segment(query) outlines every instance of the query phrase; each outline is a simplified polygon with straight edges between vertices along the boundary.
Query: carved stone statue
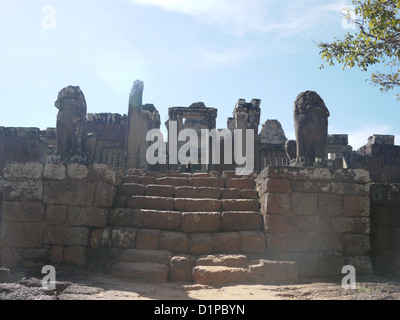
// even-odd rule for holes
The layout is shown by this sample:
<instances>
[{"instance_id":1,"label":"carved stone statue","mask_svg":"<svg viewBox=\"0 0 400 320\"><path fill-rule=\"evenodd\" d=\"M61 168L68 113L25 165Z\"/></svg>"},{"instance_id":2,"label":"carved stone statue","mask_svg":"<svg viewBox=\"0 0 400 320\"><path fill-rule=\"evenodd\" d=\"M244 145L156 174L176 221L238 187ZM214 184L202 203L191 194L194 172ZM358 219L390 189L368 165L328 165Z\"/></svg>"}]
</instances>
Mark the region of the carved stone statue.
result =
<instances>
[{"instance_id":1,"label":"carved stone statue","mask_svg":"<svg viewBox=\"0 0 400 320\"><path fill-rule=\"evenodd\" d=\"M296 163L301 163L307 165L312 165L316 162L324 162L326 159L326 148L328 133L328 118L330 115L329 111L321 97L315 91L307 91L298 95L294 103L294 113L295 131L297 146L297 150Z\"/></svg>"},{"instance_id":2,"label":"carved stone statue","mask_svg":"<svg viewBox=\"0 0 400 320\"><path fill-rule=\"evenodd\" d=\"M59 154L65 157L70 157L82 154L85 148L85 137L86 135L85 130L87 107L84 95L80 88L77 86L68 86L59 92L55 105L59 110L57 117L57 150Z\"/></svg>"}]
</instances>

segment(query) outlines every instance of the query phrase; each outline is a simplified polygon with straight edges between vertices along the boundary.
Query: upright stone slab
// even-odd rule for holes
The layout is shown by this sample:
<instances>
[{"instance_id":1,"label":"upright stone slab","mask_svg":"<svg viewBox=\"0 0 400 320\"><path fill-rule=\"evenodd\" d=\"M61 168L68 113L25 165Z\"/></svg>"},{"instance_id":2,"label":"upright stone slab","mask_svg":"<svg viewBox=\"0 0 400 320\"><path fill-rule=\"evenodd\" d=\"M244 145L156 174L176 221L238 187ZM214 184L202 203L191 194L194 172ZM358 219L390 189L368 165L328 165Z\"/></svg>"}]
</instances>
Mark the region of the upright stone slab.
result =
<instances>
[{"instance_id":1,"label":"upright stone slab","mask_svg":"<svg viewBox=\"0 0 400 320\"><path fill-rule=\"evenodd\" d=\"M370 215L369 192L370 185L368 172L364 170L338 170L332 173L327 169L318 168L274 167L268 167L257 177L257 188L259 192L267 240L267 252L270 257L288 257L297 262L299 270L299 276L323 276L340 275L343 266L352 263L359 274L372 272L370 257Z\"/></svg>"},{"instance_id":2,"label":"upright stone slab","mask_svg":"<svg viewBox=\"0 0 400 320\"><path fill-rule=\"evenodd\" d=\"M140 142L141 124L142 97L143 94L144 84L142 81L136 80L133 85L132 90L130 94L129 103L128 122L126 144L126 164L127 168L138 168L138 158Z\"/></svg>"}]
</instances>

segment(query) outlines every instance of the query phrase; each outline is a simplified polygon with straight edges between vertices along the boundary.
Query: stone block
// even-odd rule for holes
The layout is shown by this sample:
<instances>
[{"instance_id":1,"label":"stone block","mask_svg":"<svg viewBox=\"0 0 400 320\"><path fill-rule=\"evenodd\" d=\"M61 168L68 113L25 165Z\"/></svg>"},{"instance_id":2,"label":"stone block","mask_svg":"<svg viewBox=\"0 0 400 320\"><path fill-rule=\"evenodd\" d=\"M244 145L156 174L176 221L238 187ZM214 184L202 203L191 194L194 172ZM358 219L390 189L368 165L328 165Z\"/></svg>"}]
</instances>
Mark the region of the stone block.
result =
<instances>
[{"instance_id":1,"label":"stone block","mask_svg":"<svg viewBox=\"0 0 400 320\"><path fill-rule=\"evenodd\" d=\"M322 276L337 276L341 275L342 268L345 264L342 254L333 252L327 252L325 253L300 253L292 254L292 259L296 261L298 269L299 278L315 277Z\"/></svg>"},{"instance_id":2,"label":"stone block","mask_svg":"<svg viewBox=\"0 0 400 320\"><path fill-rule=\"evenodd\" d=\"M114 209L110 210L109 215L109 224L113 226L124 227L128 227L132 226L132 217L134 213L134 209L128 209L122 208L120 209Z\"/></svg>"},{"instance_id":3,"label":"stone block","mask_svg":"<svg viewBox=\"0 0 400 320\"><path fill-rule=\"evenodd\" d=\"M117 208L127 208L127 201L128 197L124 195L120 195L116 194L114 198L114 207Z\"/></svg>"},{"instance_id":4,"label":"stone block","mask_svg":"<svg viewBox=\"0 0 400 320\"><path fill-rule=\"evenodd\" d=\"M221 190L221 198L224 199L237 199L241 198L241 190L233 188L225 188Z\"/></svg>"},{"instance_id":5,"label":"stone block","mask_svg":"<svg viewBox=\"0 0 400 320\"><path fill-rule=\"evenodd\" d=\"M236 171L234 170L225 170L224 172L223 170L222 177L223 178L234 178L238 177L236 175Z\"/></svg>"},{"instance_id":6,"label":"stone block","mask_svg":"<svg viewBox=\"0 0 400 320\"><path fill-rule=\"evenodd\" d=\"M119 189L118 193L121 195L131 196L134 195L138 195L140 196L145 195L145 186L141 184L131 183L125 183L119 187Z\"/></svg>"},{"instance_id":7,"label":"stone block","mask_svg":"<svg viewBox=\"0 0 400 320\"><path fill-rule=\"evenodd\" d=\"M3 201L24 201L28 202L33 201L41 201L43 196L43 182L40 180L25 180L21 181L6 181L3 187Z\"/></svg>"},{"instance_id":8,"label":"stone block","mask_svg":"<svg viewBox=\"0 0 400 320\"><path fill-rule=\"evenodd\" d=\"M175 282L192 282L192 275L193 261L187 256L175 256L171 258L171 260L169 270L169 280Z\"/></svg>"},{"instance_id":9,"label":"stone block","mask_svg":"<svg viewBox=\"0 0 400 320\"><path fill-rule=\"evenodd\" d=\"M317 214L321 216L341 216L343 213L343 196L335 194L318 194L318 203Z\"/></svg>"},{"instance_id":10,"label":"stone block","mask_svg":"<svg viewBox=\"0 0 400 320\"><path fill-rule=\"evenodd\" d=\"M136 175L126 175L125 177L124 175L122 182L123 184L127 184L131 183L138 184L140 183L140 177Z\"/></svg>"},{"instance_id":11,"label":"stone block","mask_svg":"<svg viewBox=\"0 0 400 320\"><path fill-rule=\"evenodd\" d=\"M210 254L213 252L213 243L212 234L210 233L191 233L193 234L189 234L189 253L193 255L197 255Z\"/></svg>"},{"instance_id":12,"label":"stone block","mask_svg":"<svg viewBox=\"0 0 400 320\"><path fill-rule=\"evenodd\" d=\"M87 248L85 247L80 247L74 246L72 247L68 247L64 249L64 259L67 264L74 266L80 267L85 265L86 264L87 256Z\"/></svg>"},{"instance_id":13,"label":"stone block","mask_svg":"<svg viewBox=\"0 0 400 320\"><path fill-rule=\"evenodd\" d=\"M129 198L128 197L127 204L128 208L141 209L159 210L166 211L173 211L174 209L174 199L172 198L161 197L139 196L133 196Z\"/></svg>"},{"instance_id":14,"label":"stone block","mask_svg":"<svg viewBox=\"0 0 400 320\"><path fill-rule=\"evenodd\" d=\"M225 179L225 188L234 188L242 190L243 189L254 189L256 185L255 179L247 178L229 178Z\"/></svg>"},{"instance_id":15,"label":"stone block","mask_svg":"<svg viewBox=\"0 0 400 320\"><path fill-rule=\"evenodd\" d=\"M260 208L260 203L258 200L250 199L223 199L221 200L222 206L222 211L258 211Z\"/></svg>"},{"instance_id":16,"label":"stone block","mask_svg":"<svg viewBox=\"0 0 400 320\"><path fill-rule=\"evenodd\" d=\"M291 184L289 180L288 179L268 178L256 187L260 195L262 195L266 193L289 193L292 191L291 188Z\"/></svg>"},{"instance_id":17,"label":"stone block","mask_svg":"<svg viewBox=\"0 0 400 320\"><path fill-rule=\"evenodd\" d=\"M263 232L251 231L241 231L239 232L240 238L240 252L245 253L265 253L266 251L266 240L265 236Z\"/></svg>"},{"instance_id":18,"label":"stone block","mask_svg":"<svg viewBox=\"0 0 400 320\"><path fill-rule=\"evenodd\" d=\"M2 221L27 222L38 222L43 221L45 216L45 212L44 207L41 202L3 202L2 209Z\"/></svg>"},{"instance_id":19,"label":"stone block","mask_svg":"<svg viewBox=\"0 0 400 320\"><path fill-rule=\"evenodd\" d=\"M291 220L291 228L298 230L310 231L327 232L331 229L330 225L330 221L331 221L329 217L319 216L294 216Z\"/></svg>"},{"instance_id":20,"label":"stone block","mask_svg":"<svg viewBox=\"0 0 400 320\"><path fill-rule=\"evenodd\" d=\"M88 178L89 170L87 166L81 164L73 163L71 164L69 164L67 168L67 174L68 178L75 180L83 180Z\"/></svg>"},{"instance_id":21,"label":"stone block","mask_svg":"<svg viewBox=\"0 0 400 320\"><path fill-rule=\"evenodd\" d=\"M261 212L264 214L276 214L280 215L285 214L290 214L292 207L292 195L284 193L269 193L262 195L260 200L261 202Z\"/></svg>"},{"instance_id":22,"label":"stone block","mask_svg":"<svg viewBox=\"0 0 400 320\"><path fill-rule=\"evenodd\" d=\"M131 228L114 228L112 231L112 246L115 248L135 248L136 245L137 229Z\"/></svg>"},{"instance_id":23,"label":"stone block","mask_svg":"<svg viewBox=\"0 0 400 320\"><path fill-rule=\"evenodd\" d=\"M160 178L156 179L156 183L154 183L152 184L167 185L176 187L183 186L188 186L188 178L178 177L162 177L164 178Z\"/></svg>"},{"instance_id":24,"label":"stone block","mask_svg":"<svg viewBox=\"0 0 400 320\"><path fill-rule=\"evenodd\" d=\"M369 191L370 187L368 184L358 184L354 183L338 182L332 182L331 187L331 191L336 194L343 195L350 195L367 196L369 195Z\"/></svg>"},{"instance_id":25,"label":"stone block","mask_svg":"<svg viewBox=\"0 0 400 320\"><path fill-rule=\"evenodd\" d=\"M345 195L344 198L344 215L348 217L368 217L370 214L370 201L369 196L353 196Z\"/></svg>"},{"instance_id":26,"label":"stone block","mask_svg":"<svg viewBox=\"0 0 400 320\"><path fill-rule=\"evenodd\" d=\"M372 275L373 273L373 268L372 263L369 257L370 256L345 256L345 264L353 266L356 270L356 274L359 275Z\"/></svg>"},{"instance_id":27,"label":"stone block","mask_svg":"<svg viewBox=\"0 0 400 320\"><path fill-rule=\"evenodd\" d=\"M139 263L144 262L157 263L167 265L169 265L172 257L172 253L168 251L158 250L127 249L125 250L121 250L119 257L119 261L124 262L130 262Z\"/></svg>"},{"instance_id":28,"label":"stone block","mask_svg":"<svg viewBox=\"0 0 400 320\"><path fill-rule=\"evenodd\" d=\"M340 233L330 232L320 232L319 230L313 231L296 230L286 235L286 248L287 252L343 252L343 245L342 236Z\"/></svg>"},{"instance_id":29,"label":"stone block","mask_svg":"<svg viewBox=\"0 0 400 320\"><path fill-rule=\"evenodd\" d=\"M18 163L14 163L8 164L4 166L4 179L12 181L25 179L23 180L38 180L43 178L44 169L44 165L40 163L32 162L21 163L17 162Z\"/></svg>"},{"instance_id":30,"label":"stone block","mask_svg":"<svg viewBox=\"0 0 400 320\"><path fill-rule=\"evenodd\" d=\"M44 244L49 245L75 246L88 246L89 242L90 231L89 228L81 227L56 226L55 226L49 226L44 229L43 234L44 240Z\"/></svg>"},{"instance_id":31,"label":"stone block","mask_svg":"<svg viewBox=\"0 0 400 320\"><path fill-rule=\"evenodd\" d=\"M153 229L174 230L179 230L181 226L181 213L176 211L164 211L154 210L138 209L133 211L132 215L132 219L131 226L138 228Z\"/></svg>"},{"instance_id":32,"label":"stone block","mask_svg":"<svg viewBox=\"0 0 400 320\"><path fill-rule=\"evenodd\" d=\"M65 223L67 218L68 205L47 205L46 212L46 222L50 225L61 225Z\"/></svg>"},{"instance_id":33,"label":"stone block","mask_svg":"<svg viewBox=\"0 0 400 320\"><path fill-rule=\"evenodd\" d=\"M368 144L369 146L374 145L383 145L384 143L384 135L374 135L368 138Z\"/></svg>"},{"instance_id":34,"label":"stone block","mask_svg":"<svg viewBox=\"0 0 400 320\"><path fill-rule=\"evenodd\" d=\"M258 191L253 189L245 189L240 191L240 198L243 199L258 199L259 197Z\"/></svg>"},{"instance_id":35,"label":"stone block","mask_svg":"<svg viewBox=\"0 0 400 320\"><path fill-rule=\"evenodd\" d=\"M340 182L355 183L364 184L368 184L370 181L370 176L368 171L363 169L340 169L335 171L333 177L333 181Z\"/></svg>"},{"instance_id":36,"label":"stone block","mask_svg":"<svg viewBox=\"0 0 400 320\"><path fill-rule=\"evenodd\" d=\"M133 279L146 282L155 283L162 283L167 282L168 278L168 266L160 264L152 263L115 263L111 269L111 273L112 277Z\"/></svg>"},{"instance_id":37,"label":"stone block","mask_svg":"<svg viewBox=\"0 0 400 320\"><path fill-rule=\"evenodd\" d=\"M116 171L113 170L112 167L106 164L100 164L96 163L89 167L89 172L88 177L90 181L94 181L97 182L101 181L107 183L117 186L121 184L122 182L122 178L123 178L120 172Z\"/></svg>"},{"instance_id":38,"label":"stone block","mask_svg":"<svg viewBox=\"0 0 400 320\"><path fill-rule=\"evenodd\" d=\"M21 253L22 249L8 248L1 248L0 246L0 255L2 258L2 267L7 268L14 268L18 267L23 260Z\"/></svg>"},{"instance_id":39,"label":"stone block","mask_svg":"<svg viewBox=\"0 0 400 320\"><path fill-rule=\"evenodd\" d=\"M277 261L265 260L261 259L259 263L250 265L250 271L249 282L257 284L264 284L286 282L294 282L298 280L298 275L297 266L295 262L285 261Z\"/></svg>"},{"instance_id":40,"label":"stone block","mask_svg":"<svg viewBox=\"0 0 400 320\"><path fill-rule=\"evenodd\" d=\"M236 254L218 254L216 255L208 255L202 256L197 259L197 265L202 266L220 266L236 268L248 268L249 266L248 258L244 255Z\"/></svg>"},{"instance_id":41,"label":"stone block","mask_svg":"<svg viewBox=\"0 0 400 320\"><path fill-rule=\"evenodd\" d=\"M161 236L162 231L160 230L143 229L139 229L137 234L136 245L136 249L143 249L154 250L158 249L159 245L159 241Z\"/></svg>"},{"instance_id":42,"label":"stone block","mask_svg":"<svg viewBox=\"0 0 400 320\"><path fill-rule=\"evenodd\" d=\"M292 213L298 215L312 215L316 214L317 210L317 204L318 198L317 194L293 192L292 195Z\"/></svg>"},{"instance_id":43,"label":"stone block","mask_svg":"<svg viewBox=\"0 0 400 320\"><path fill-rule=\"evenodd\" d=\"M191 233L198 232L196 233L205 232L215 232L220 231L221 227L221 214L218 212L183 212L182 215L182 225L181 227L183 232Z\"/></svg>"},{"instance_id":44,"label":"stone block","mask_svg":"<svg viewBox=\"0 0 400 320\"><path fill-rule=\"evenodd\" d=\"M39 248L43 246L43 232L44 224L40 222L15 222L3 221L1 224L0 240L1 246L5 247L18 248Z\"/></svg>"},{"instance_id":45,"label":"stone block","mask_svg":"<svg viewBox=\"0 0 400 320\"><path fill-rule=\"evenodd\" d=\"M113 207L114 199L115 196L117 192L117 188L114 186L110 184L102 182L101 182L96 185L95 185L94 206L106 208L110 208Z\"/></svg>"},{"instance_id":46,"label":"stone block","mask_svg":"<svg viewBox=\"0 0 400 320\"><path fill-rule=\"evenodd\" d=\"M219 188L205 187L198 187L197 190L197 198L219 199L221 198L221 190L223 190Z\"/></svg>"},{"instance_id":47,"label":"stone block","mask_svg":"<svg viewBox=\"0 0 400 320\"><path fill-rule=\"evenodd\" d=\"M173 232L164 231L161 235L159 243L159 249L161 250L165 250L177 253L187 254L189 245L188 237L185 233Z\"/></svg>"},{"instance_id":48,"label":"stone block","mask_svg":"<svg viewBox=\"0 0 400 320\"><path fill-rule=\"evenodd\" d=\"M52 246L51 249L51 254L50 259L52 263L56 264L64 262L64 250L63 246Z\"/></svg>"},{"instance_id":49,"label":"stone block","mask_svg":"<svg viewBox=\"0 0 400 320\"><path fill-rule=\"evenodd\" d=\"M238 232L225 232L223 233L215 233L213 237L213 252L216 253L236 253L240 252L240 236Z\"/></svg>"},{"instance_id":50,"label":"stone block","mask_svg":"<svg viewBox=\"0 0 400 320\"><path fill-rule=\"evenodd\" d=\"M221 178L216 178L212 177L206 178L208 177L202 178L191 178L188 180L188 184L189 186L198 187L207 187L220 188L224 188L225 184L225 180Z\"/></svg>"},{"instance_id":51,"label":"stone block","mask_svg":"<svg viewBox=\"0 0 400 320\"><path fill-rule=\"evenodd\" d=\"M354 234L345 234L344 237L344 245L345 253L349 255L368 255L370 251L371 248L370 243L370 238L368 235Z\"/></svg>"},{"instance_id":52,"label":"stone block","mask_svg":"<svg viewBox=\"0 0 400 320\"><path fill-rule=\"evenodd\" d=\"M179 187L176 187L175 190L175 197L178 198L197 198L198 196L198 190L196 187L188 186L183 186Z\"/></svg>"},{"instance_id":53,"label":"stone block","mask_svg":"<svg viewBox=\"0 0 400 320\"><path fill-rule=\"evenodd\" d=\"M145 195L148 196L152 196L169 197L173 197L175 192L175 188L173 186L161 185L147 185L145 188Z\"/></svg>"},{"instance_id":54,"label":"stone block","mask_svg":"<svg viewBox=\"0 0 400 320\"><path fill-rule=\"evenodd\" d=\"M94 196L95 186L93 183L85 181L45 181L44 186L43 200L44 204L65 205L78 206L91 207L94 202Z\"/></svg>"},{"instance_id":55,"label":"stone block","mask_svg":"<svg viewBox=\"0 0 400 320\"><path fill-rule=\"evenodd\" d=\"M291 223L292 219L293 218L287 215L280 215L268 214L264 216L264 220L265 230L268 233L286 233L291 231L292 229ZM299 217L301 221L307 217Z\"/></svg>"},{"instance_id":56,"label":"stone block","mask_svg":"<svg viewBox=\"0 0 400 320\"><path fill-rule=\"evenodd\" d=\"M212 199L202 199L182 198L175 198L173 202L174 202L174 210L180 211L183 212L219 212L221 209L221 202L220 200Z\"/></svg>"},{"instance_id":57,"label":"stone block","mask_svg":"<svg viewBox=\"0 0 400 320\"><path fill-rule=\"evenodd\" d=\"M44 178L47 180L62 180L66 179L66 167L62 164L50 163L46 163L44 167Z\"/></svg>"},{"instance_id":58,"label":"stone block","mask_svg":"<svg viewBox=\"0 0 400 320\"><path fill-rule=\"evenodd\" d=\"M108 219L108 209L103 208L89 207L76 207L70 206L68 209L67 219L67 223L71 226L86 227L106 227Z\"/></svg>"},{"instance_id":59,"label":"stone block","mask_svg":"<svg viewBox=\"0 0 400 320\"><path fill-rule=\"evenodd\" d=\"M222 213L222 229L225 231L231 231L252 230L263 230L263 217L261 213L256 211L226 211Z\"/></svg>"},{"instance_id":60,"label":"stone block","mask_svg":"<svg viewBox=\"0 0 400 320\"><path fill-rule=\"evenodd\" d=\"M329 181L298 181L294 180L293 182L292 180L292 192L309 193L329 193L331 189L331 182Z\"/></svg>"},{"instance_id":61,"label":"stone block","mask_svg":"<svg viewBox=\"0 0 400 320\"><path fill-rule=\"evenodd\" d=\"M193 270L193 281L198 284L211 285L219 285L237 283L242 283L244 284L248 282L249 274L248 269L242 268L234 268L219 266L196 266Z\"/></svg>"},{"instance_id":62,"label":"stone block","mask_svg":"<svg viewBox=\"0 0 400 320\"><path fill-rule=\"evenodd\" d=\"M332 218L331 219L331 227L332 231L337 232L346 233L369 234L370 234L370 219L366 218L339 217L334 217Z\"/></svg>"},{"instance_id":63,"label":"stone block","mask_svg":"<svg viewBox=\"0 0 400 320\"><path fill-rule=\"evenodd\" d=\"M102 244L102 236L104 229L95 229L91 231L90 236L89 244L91 249L96 249L101 248Z\"/></svg>"},{"instance_id":64,"label":"stone block","mask_svg":"<svg viewBox=\"0 0 400 320\"><path fill-rule=\"evenodd\" d=\"M156 179L155 177L143 176L141 177L140 178L140 184L144 185L145 186L149 185L150 184L154 184L152 185L156 184Z\"/></svg>"}]
</instances>

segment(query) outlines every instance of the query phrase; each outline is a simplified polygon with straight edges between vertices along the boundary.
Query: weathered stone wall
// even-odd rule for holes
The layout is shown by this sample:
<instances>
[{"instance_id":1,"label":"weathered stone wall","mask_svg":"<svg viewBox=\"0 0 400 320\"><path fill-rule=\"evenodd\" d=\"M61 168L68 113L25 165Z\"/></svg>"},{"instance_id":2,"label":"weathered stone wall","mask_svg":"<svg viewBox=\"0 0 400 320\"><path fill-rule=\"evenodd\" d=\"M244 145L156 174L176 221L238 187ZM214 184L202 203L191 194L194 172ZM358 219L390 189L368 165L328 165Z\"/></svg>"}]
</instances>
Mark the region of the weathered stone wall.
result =
<instances>
[{"instance_id":1,"label":"weathered stone wall","mask_svg":"<svg viewBox=\"0 0 400 320\"><path fill-rule=\"evenodd\" d=\"M363 170L338 170L332 173L328 169L284 167L268 167L257 177L257 186L261 199L261 210L264 216L265 230L267 238L267 252L271 257L292 259L298 263L299 276L324 276L341 274L342 267L346 265L355 265L358 274L370 274L372 270L369 254L370 250L370 212L369 189L370 185L368 172Z\"/></svg>"},{"instance_id":2,"label":"weathered stone wall","mask_svg":"<svg viewBox=\"0 0 400 320\"><path fill-rule=\"evenodd\" d=\"M394 145L395 137L388 135L374 135L368 139L368 144L357 150L355 157L355 162L354 164L355 168L359 168L369 170L372 182L381 183L400 183L400 146Z\"/></svg>"},{"instance_id":3,"label":"weathered stone wall","mask_svg":"<svg viewBox=\"0 0 400 320\"><path fill-rule=\"evenodd\" d=\"M0 238L2 257L2 266L12 268L21 266L28 267L41 267L47 264L57 265L66 264L77 266L82 266L86 264L88 249L91 245L95 246L96 237L107 225L108 213L113 204L114 195L120 182L119 175L111 170L109 166L97 164L89 167L77 164L64 165L51 163L32 163L15 163L6 165L4 169L4 178L1 231Z\"/></svg>"},{"instance_id":4,"label":"weathered stone wall","mask_svg":"<svg viewBox=\"0 0 400 320\"><path fill-rule=\"evenodd\" d=\"M371 187L371 231L372 259L374 266L375 273L385 276L391 276L400 277L400 184L373 184Z\"/></svg>"},{"instance_id":5,"label":"weathered stone wall","mask_svg":"<svg viewBox=\"0 0 400 320\"><path fill-rule=\"evenodd\" d=\"M0 178L3 174L3 169L6 163L14 161L19 161L23 162L30 161L44 161L47 146L51 144L55 145L55 129L49 129L42 131L37 128L26 128L4 127L0 127Z\"/></svg>"},{"instance_id":6,"label":"weathered stone wall","mask_svg":"<svg viewBox=\"0 0 400 320\"><path fill-rule=\"evenodd\" d=\"M103 163L112 165L116 167L123 167L125 148L125 144L127 125L127 116L125 115L106 113L102 113L98 114L88 114L87 116L86 129L87 133L93 133L96 137L96 144L93 161L96 163Z\"/></svg>"}]
</instances>

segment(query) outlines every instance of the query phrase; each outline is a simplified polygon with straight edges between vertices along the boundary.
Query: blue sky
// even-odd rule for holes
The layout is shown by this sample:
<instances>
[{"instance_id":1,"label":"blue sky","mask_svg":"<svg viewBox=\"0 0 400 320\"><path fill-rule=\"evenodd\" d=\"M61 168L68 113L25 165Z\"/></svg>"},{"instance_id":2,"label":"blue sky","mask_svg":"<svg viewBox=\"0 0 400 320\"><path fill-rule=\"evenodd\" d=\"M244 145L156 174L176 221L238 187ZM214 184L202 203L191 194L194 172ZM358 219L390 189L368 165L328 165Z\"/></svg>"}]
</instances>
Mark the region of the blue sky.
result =
<instances>
[{"instance_id":1,"label":"blue sky","mask_svg":"<svg viewBox=\"0 0 400 320\"><path fill-rule=\"evenodd\" d=\"M256 0L72 0L0 0L0 49L0 126L31 127L47 128L56 126L57 109L53 106L59 90L69 85L79 85L84 92L90 113L109 112L127 114L129 93L134 80L139 79L145 82L144 103L154 103L160 113L163 124L167 119L168 107L187 106L194 102L202 101L209 107L218 108L217 128L226 128L226 122L239 98L250 100L254 98L262 99L262 124L268 119L279 119L289 139L294 139L292 107L295 99L301 91L314 90L320 94L330 111L329 134L347 133L354 149L364 145L371 134L396 134L396 144L400 144L400 102L396 101L394 91L384 94L366 82L370 74L356 69L342 71L340 66L319 68L322 62L314 41L330 41L352 30L344 28L340 9L350 4L349 0L288 1ZM55 22L54 28L48 28L48 21Z\"/></svg>"}]
</instances>

